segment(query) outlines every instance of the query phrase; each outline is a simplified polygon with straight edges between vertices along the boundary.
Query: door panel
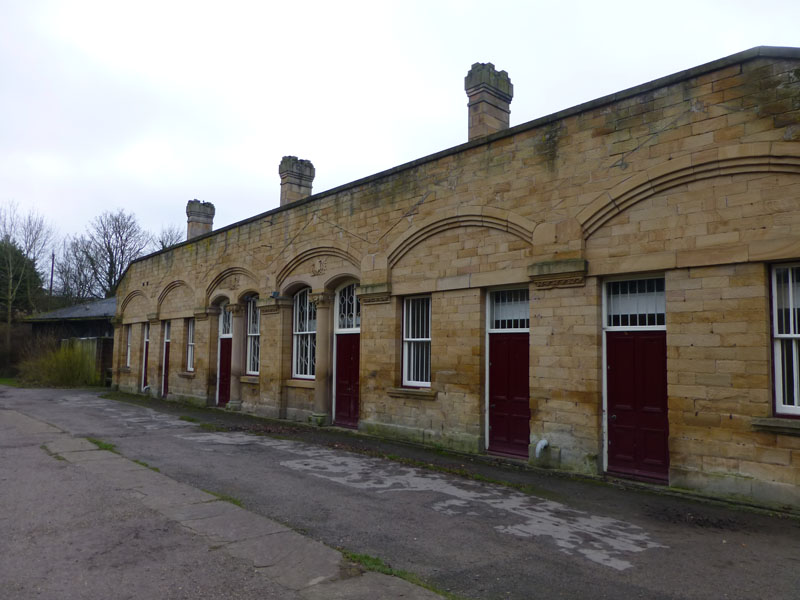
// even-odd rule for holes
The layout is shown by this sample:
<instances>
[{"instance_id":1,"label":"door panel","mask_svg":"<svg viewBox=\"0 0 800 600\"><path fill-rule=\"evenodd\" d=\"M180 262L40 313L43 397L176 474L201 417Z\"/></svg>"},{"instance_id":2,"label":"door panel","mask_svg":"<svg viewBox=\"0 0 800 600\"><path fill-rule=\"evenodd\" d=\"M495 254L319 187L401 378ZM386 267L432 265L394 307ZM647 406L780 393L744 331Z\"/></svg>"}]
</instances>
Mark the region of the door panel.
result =
<instances>
[{"instance_id":1,"label":"door panel","mask_svg":"<svg viewBox=\"0 0 800 600\"><path fill-rule=\"evenodd\" d=\"M218 405L225 405L229 402L230 398L231 370L232 342L232 338L219 338L219 362L218 385Z\"/></svg>"},{"instance_id":2,"label":"door panel","mask_svg":"<svg viewBox=\"0 0 800 600\"><path fill-rule=\"evenodd\" d=\"M335 384L336 402L335 422L337 425L354 428L358 426L359 412L359 368L360 346L360 334L336 334L336 380Z\"/></svg>"},{"instance_id":3,"label":"door panel","mask_svg":"<svg viewBox=\"0 0 800 600\"><path fill-rule=\"evenodd\" d=\"M489 335L489 452L515 455L527 458L530 432L529 377L529 333L494 333Z\"/></svg>"},{"instance_id":4,"label":"door panel","mask_svg":"<svg viewBox=\"0 0 800 600\"><path fill-rule=\"evenodd\" d=\"M661 331L606 332L608 435L608 471L628 476L667 481L669 466L667 386L666 375L666 332Z\"/></svg>"}]
</instances>

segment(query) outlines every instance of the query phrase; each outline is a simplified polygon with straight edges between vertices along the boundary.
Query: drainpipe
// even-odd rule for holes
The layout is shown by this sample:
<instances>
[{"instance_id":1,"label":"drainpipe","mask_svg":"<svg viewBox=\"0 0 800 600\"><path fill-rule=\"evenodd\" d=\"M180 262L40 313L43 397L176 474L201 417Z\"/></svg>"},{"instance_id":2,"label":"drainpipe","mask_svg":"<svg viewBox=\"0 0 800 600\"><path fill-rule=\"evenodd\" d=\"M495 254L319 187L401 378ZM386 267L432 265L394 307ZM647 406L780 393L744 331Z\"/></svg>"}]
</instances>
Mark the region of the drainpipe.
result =
<instances>
[{"instance_id":1,"label":"drainpipe","mask_svg":"<svg viewBox=\"0 0 800 600\"><path fill-rule=\"evenodd\" d=\"M540 458L542 453L549 445L548 439L542 439L537 442L535 449L535 456L538 460Z\"/></svg>"}]
</instances>

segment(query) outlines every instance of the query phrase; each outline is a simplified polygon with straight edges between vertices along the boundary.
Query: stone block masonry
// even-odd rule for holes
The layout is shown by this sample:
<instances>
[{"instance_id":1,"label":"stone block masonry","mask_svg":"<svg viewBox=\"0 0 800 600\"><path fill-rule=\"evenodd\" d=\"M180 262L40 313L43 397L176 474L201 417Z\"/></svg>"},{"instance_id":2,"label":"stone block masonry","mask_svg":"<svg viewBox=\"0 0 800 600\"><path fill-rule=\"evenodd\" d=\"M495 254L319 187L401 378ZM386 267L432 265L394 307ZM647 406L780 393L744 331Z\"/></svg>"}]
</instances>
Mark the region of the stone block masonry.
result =
<instances>
[{"instance_id":1,"label":"stone block masonry","mask_svg":"<svg viewBox=\"0 0 800 600\"><path fill-rule=\"evenodd\" d=\"M509 129L508 112L513 91L508 75L489 64L475 64L465 83L470 102L468 143L328 191L310 194L314 168L309 161L286 156L280 165L282 206L132 263L119 288L114 379L119 388L141 392L144 371L153 394L160 393L164 364L163 325L170 321L169 395L211 404L223 403L265 416L356 426L362 431L472 452L487 452L491 432L506 426L517 457L547 468L644 478L715 493L745 495L757 501L800 504L800 400L776 396L776 373L783 373L783 388L800 377L776 333L777 303L772 274L800 262L800 122L800 49L756 48ZM607 349L609 331L664 331L666 403L662 439L648 438L649 428L634 418L627 453L609 445L619 434L609 412ZM488 338L495 325L529 336L527 386L514 384L521 365L502 372L488 357ZM502 289L527 292L528 308L494 306L491 293ZM611 296L609 284L620 282L630 291L643 279L661 282L641 295ZM649 470L647 452L663 446L663 470ZM129 325L132 335L130 367L119 341ZM189 320L194 326L194 366L187 369ZM616 309L625 317L615 326L608 316ZM146 365L143 332L151 330ZM346 335L359 335L357 344L344 345ZM618 461L629 455L632 466L620 469Z\"/></svg>"}]
</instances>

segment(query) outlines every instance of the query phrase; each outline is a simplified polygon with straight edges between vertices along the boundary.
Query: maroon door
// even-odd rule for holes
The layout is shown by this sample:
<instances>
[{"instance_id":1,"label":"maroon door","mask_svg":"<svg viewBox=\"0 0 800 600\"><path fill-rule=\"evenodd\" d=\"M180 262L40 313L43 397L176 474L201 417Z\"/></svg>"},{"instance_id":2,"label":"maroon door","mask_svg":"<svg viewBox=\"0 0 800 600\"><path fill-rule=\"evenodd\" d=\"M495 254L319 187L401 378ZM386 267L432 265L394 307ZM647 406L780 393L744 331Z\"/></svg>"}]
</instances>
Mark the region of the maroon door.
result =
<instances>
[{"instance_id":1,"label":"maroon door","mask_svg":"<svg viewBox=\"0 0 800 600\"><path fill-rule=\"evenodd\" d=\"M524 457L528 457L530 427L529 382L529 333L496 333L489 335L489 451L497 453Z\"/></svg>"},{"instance_id":2,"label":"maroon door","mask_svg":"<svg viewBox=\"0 0 800 600\"><path fill-rule=\"evenodd\" d=\"M230 398L231 368L232 344L232 338L220 338L219 343L219 362L218 385L218 405L225 405L229 402Z\"/></svg>"},{"instance_id":3,"label":"maroon door","mask_svg":"<svg viewBox=\"0 0 800 600\"><path fill-rule=\"evenodd\" d=\"M162 382L162 397L167 397L169 389L169 365L170 343L169 341L166 341L164 345L164 358Z\"/></svg>"},{"instance_id":4,"label":"maroon door","mask_svg":"<svg viewBox=\"0 0 800 600\"><path fill-rule=\"evenodd\" d=\"M631 477L662 481L667 481L669 464L666 351L666 331L640 331L636 332L606 332L607 379L608 472Z\"/></svg>"},{"instance_id":5,"label":"maroon door","mask_svg":"<svg viewBox=\"0 0 800 600\"><path fill-rule=\"evenodd\" d=\"M148 376L147 369L148 365L149 349L149 340L145 340L144 345L142 373L142 389L144 390L148 385Z\"/></svg>"},{"instance_id":6,"label":"maroon door","mask_svg":"<svg viewBox=\"0 0 800 600\"><path fill-rule=\"evenodd\" d=\"M342 426L354 428L358 427L359 411L359 367L360 345L360 334L336 334L336 376L335 385L336 401L335 424Z\"/></svg>"}]
</instances>

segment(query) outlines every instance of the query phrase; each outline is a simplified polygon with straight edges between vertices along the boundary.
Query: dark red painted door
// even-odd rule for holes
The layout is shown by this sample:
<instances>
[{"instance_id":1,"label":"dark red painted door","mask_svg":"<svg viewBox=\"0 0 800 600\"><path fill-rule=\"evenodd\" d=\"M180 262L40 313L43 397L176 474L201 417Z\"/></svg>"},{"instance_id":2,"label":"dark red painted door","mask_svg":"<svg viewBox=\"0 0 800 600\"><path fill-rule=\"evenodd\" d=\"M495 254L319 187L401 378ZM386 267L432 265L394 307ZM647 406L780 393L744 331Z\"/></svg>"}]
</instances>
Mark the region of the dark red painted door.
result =
<instances>
[{"instance_id":1,"label":"dark red painted door","mask_svg":"<svg viewBox=\"0 0 800 600\"><path fill-rule=\"evenodd\" d=\"M144 345L142 373L142 389L144 390L148 385L148 375L147 371L149 354L149 341L145 340Z\"/></svg>"},{"instance_id":2,"label":"dark red painted door","mask_svg":"<svg viewBox=\"0 0 800 600\"><path fill-rule=\"evenodd\" d=\"M669 464L666 350L666 331L640 331L636 332L606 332L607 379L608 472L638 478L667 481Z\"/></svg>"},{"instance_id":3,"label":"dark red painted door","mask_svg":"<svg viewBox=\"0 0 800 600\"><path fill-rule=\"evenodd\" d=\"M220 338L219 349L218 397L218 405L224 405L228 403L230 399L231 367L232 345L232 338Z\"/></svg>"},{"instance_id":4,"label":"dark red painted door","mask_svg":"<svg viewBox=\"0 0 800 600\"><path fill-rule=\"evenodd\" d=\"M336 379L335 383L336 405L335 424L342 426L354 428L358 427L359 411L359 367L360 345L360 334L355 333L351 334L337 334L336 339Z\"/></svg>"},{"instance_id":5,"label":"dark red painted door","mask_svg":"<svg viewBox=\"0 0 800 600\"><path fill-rule=\"evenodd\" d=\"M166 341L164 345L164 356L162 390L162 396L167 397L169 389L169 365L170 343L169 341Z\"/></svg>"},{"instance_id":6,"label":"dark red painted door","mask_svg":"<svg viewBox=\"0 0 800 600\"><path fill-rule=\"evenodd\" d=\"M529 382L529 333L498 333L489 335L489 452L528 457L530 427Z\"/></svg>"}]
</instances>

